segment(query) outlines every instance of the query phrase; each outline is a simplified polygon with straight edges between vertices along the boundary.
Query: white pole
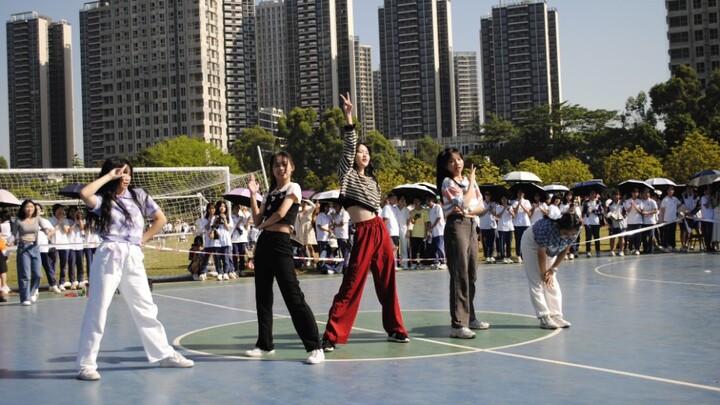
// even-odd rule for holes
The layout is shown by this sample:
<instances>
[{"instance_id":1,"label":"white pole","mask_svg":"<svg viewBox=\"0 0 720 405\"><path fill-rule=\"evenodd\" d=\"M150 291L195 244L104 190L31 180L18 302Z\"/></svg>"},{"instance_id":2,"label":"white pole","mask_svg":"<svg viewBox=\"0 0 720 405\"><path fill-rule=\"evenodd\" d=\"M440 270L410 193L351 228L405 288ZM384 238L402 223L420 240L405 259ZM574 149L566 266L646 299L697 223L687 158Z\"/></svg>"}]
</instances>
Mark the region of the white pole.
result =
<instances>
[{"instance_id":1,"label":"white pole","mask_svg":"<svg viewBox=\"0 0 720 405\"><path fill-rule=\"evenodd\" d=\"M264 164L264 162L260 145L257 145L257 148L263 174L263 177L265 185L267 191L269 191L269 187L267 179L267 176Z\"/></svg>"}]
</instances>

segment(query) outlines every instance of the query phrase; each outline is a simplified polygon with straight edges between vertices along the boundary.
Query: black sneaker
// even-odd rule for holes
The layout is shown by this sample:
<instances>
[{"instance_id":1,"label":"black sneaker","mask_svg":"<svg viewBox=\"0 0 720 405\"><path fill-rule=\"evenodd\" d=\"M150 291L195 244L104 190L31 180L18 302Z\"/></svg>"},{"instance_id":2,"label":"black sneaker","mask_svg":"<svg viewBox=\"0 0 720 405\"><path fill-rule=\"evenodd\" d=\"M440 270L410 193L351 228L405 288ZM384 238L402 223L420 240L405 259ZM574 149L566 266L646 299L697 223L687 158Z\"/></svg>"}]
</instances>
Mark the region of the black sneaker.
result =
<instances>
[{"instance_id":1,"label":"black sneaker","mask_svg":"<svg viewBox=\"0 0 720 405\"><path fill-rule=\"evenodd\" d=\"M399 333L398 332L394 332L394 333L389 334L387 338L387 341L391 342L402 343L409 343L410 339L409 339L408 335Z\"/></svg>"},{"instance_id":2,"label":"black sneaker","mask_svg":"<svg viewBox=\"0 0 720 405\"><path fill-rule=\"evenodd\" d=\"M324 352L333 352L335 348L335 344L326 338L322 338L321 342L321 346Z\"/></svg>"}]
</instances>

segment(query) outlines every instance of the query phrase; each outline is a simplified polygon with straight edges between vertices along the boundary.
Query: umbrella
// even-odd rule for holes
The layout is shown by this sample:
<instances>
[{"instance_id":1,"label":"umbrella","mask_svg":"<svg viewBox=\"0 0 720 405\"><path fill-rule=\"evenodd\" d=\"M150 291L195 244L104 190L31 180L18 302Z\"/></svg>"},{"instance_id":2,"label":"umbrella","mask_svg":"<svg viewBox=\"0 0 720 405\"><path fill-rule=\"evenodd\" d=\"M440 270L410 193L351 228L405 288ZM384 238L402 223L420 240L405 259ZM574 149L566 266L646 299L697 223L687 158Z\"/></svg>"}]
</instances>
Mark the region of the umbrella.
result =
<instances>
[{"instance_id":1,"label":"umbrella","mask_svg":"<svg viewBox=\"0 0 720 405\"><path fill-rule=\"evenodd\" d=\"M317 201L326 202L335 202L339 201L340 190L330 190L328 191L320 192L313 195L312 199Z\"/></svg>"},{"instance_id":2,"label":"umbrella","mask_svg":"<svg viewBox=\"0 0 720 405\"><path fill-rule=\"evenodd\" d=\"M501 185L497 184L483 184L478 186L484 196L488 191L491 195L492 201L496 202L500 202L502 195L506 196L510 193L507 188Z\"/></svg>"},{"instance_id":3,"label":"umbrella","mask_svg":"<svg viewBox=\"0 0 720 405\"><path fill-rule=\"evenodd\" d=\"M533 173L525 171L513 171L503 176L502 181L509 182L529 182L533 183L537 182L538 183L543 182L538 176Z\"/></svg>"},{"instance_id":4,"label":"umbrella","mask_svg":"<svg viewBox=\"0 0 720 405\"><path fill-rule=\"evenodd\" d=\"M20 206L23 203L10 192L4 189L0 189L0 207Z\"/></svg>"},{"instance_id":5,"label":"umbrella","mask_svg":"<svg viewBox=\"0 0 720 405\"><path fill-rule=\"evenodd\" d=\"M664 192L671 186L676 187L678 185L671 180L664 178L650 178L645 181L646 184L653 187L657 190Z\"/></svg>"},{"instance_id":6,"label":"umbrella","mask_svg":"<svg viewBox=\"0 0 720 405\"><path fill-rule=\"evenodd\" d=\"M407 202L412 202L414 198L418 198L422 201L425 201L426 197L435 197L436 193L432 190L424 185L418 184L404 184L393 188L392 192L398 197L403 196Z\"/></svg>"},{"instance_id":7,"label":"umbrella","mask_svg":"<svg viewBox=\"0 0 720 405\"><path fill-rule=\"evenodd\" d=\"M309 199L317 192L314 190L302 190L301 193L302 199Z\"/></svg>"},{"instance_id":8,"label":"umbrella","mask_svg":"<svg viewBox=\"0 0 720 405\"><path fill-rule=\"evenodd\" d=\"M521 190L525 193L525 199L532 201L536 193L540 194L542 200L544 201L544 197L546 192L542 187L533 183L529 183L522 182L516 183L510 187L510 192L513 198L517 196L517 192Z\"/></svg>"},{"instance_id":9,"label":"umbrella","mask_svg":"<svg viewBox=\"0 0 720 405\"><path fill-rule=\"evenodd\" d=\"M80 198L80 191L86 186L82 184L69 184L64 187L58 192L59 195L71 198L76 199Z\"/></svg>"},{"instance_id":10,"label":"umbrella","mask_svg":"<svg viewBox=\"0 0 720 405\"><path fill-rule=\"evenodd\" d=\"M579 196L583 196L587 195L592 191L599 192L603 190L607 187L602 180L598 179L591 179L593 180L584 181L576 183L570 188L574 195Z\"/></svg>"},{"instance_id":11,"label":"umbrella","mask_svg":"<svg viewBox=\"0 0 720 405\"><path fill-rule=\"evenodd\" d=\"M435 195L439 194L436 185L428 182L419 182L414 184L422 185L426 187L435 193Z\"/></svg>"},{"instance_id":12,"label":"umbrella","mask_svg":"<svg viewBox=\"0 0 720 405\"><path fill-rule=\"evenodd\" d=\"M563 185L556 184L553 184L549 185L543 186L543 190L549 193L555 194L557 193L564 192L562 193L569 191L569 188Z\"/></svg>"},{"instance_id":13,"label":"umbrella","mask_svg":"<svg viewBox=\"0 0 720 405\"><path fill-rule=\"evenodd\" d=\"M654 187L641 180L628 180L618 184L618 189L623 197L624 196L629 195L636 187L641 193L644 187L654 191Z\"/></svg>"},{"instance_id":14,"label":"umbrella","mask_svg":"<svg viewBox=\"0 0 720 405\"><path fill-rule=\"evenodd\" d=\"M716 179L720 177L720 170L704 170L694 174L690 179L687 184L688 185L698 187L696 186L701 186L710 184Z\"/></svg>"},{"instance_id":15,"label":"umbrella","mask_svg":"<svg viewBox=\"0 0 720 405\"><path fill-rule=\"evenodd\" d=\"M250 195L250 190L246 188L241 187L232 190L229 192L223 195L223 198L233 203L249 207L251 204ZM256 193L255 198L258 203L262 203L263 197L258 193Z\"/></svg>"}]
</instances>

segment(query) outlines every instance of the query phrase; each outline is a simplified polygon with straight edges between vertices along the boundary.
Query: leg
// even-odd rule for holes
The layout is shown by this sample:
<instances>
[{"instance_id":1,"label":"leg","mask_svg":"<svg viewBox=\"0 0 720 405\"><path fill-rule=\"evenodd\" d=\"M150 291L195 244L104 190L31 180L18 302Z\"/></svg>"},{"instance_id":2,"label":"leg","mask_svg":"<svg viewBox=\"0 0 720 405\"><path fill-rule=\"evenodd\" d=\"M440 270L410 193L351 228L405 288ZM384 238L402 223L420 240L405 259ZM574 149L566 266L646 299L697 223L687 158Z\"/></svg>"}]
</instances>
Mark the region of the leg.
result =
<instances>
[{"instance_id":1,"label":"leg","mask_svg":"<svg viewBox=\"0 0 720 405\"><path fill-rule=\"evenodd\" d=\"M274 350L272 333L273 323L273 283L274 279L273 268L275 265L273 258L274 253L273 251L271 233L262 232L257 243L254 257L255 261L255 284L256 306L258 321L258 338L255 346L266 351Z\"/></svg>"},{"instance_id":2,"label":"leg","mask_svg":"<svg viewBox=\"0 0 720 405\"><path fill-rule=\"evenodd\" d=\"M370 265L370 269L373 274L373 280L377 297L382 307L382 315L383 327L388 334L397 333L403 335L407 335L402 319L396 288L396 277L394 255L394 250L385 226L382 221L376 221L375 224L367 235L370 240L371 244L375 246L376 252L373 256ZM360 300L358 296L358 305Z\"/></svg>"},{"instance_id":3,"label":"leg","mask_svg":"<svg viewBox=\"0 0 720 405\"><path fill-rule=\"evenodd\" d=\"M31 293L30 288L31 257L30 253L31 245L27 244L19 244L16 253L16 261L18 285L20 296L20 302L29 301Z\"/></svg>"}]
</instances>

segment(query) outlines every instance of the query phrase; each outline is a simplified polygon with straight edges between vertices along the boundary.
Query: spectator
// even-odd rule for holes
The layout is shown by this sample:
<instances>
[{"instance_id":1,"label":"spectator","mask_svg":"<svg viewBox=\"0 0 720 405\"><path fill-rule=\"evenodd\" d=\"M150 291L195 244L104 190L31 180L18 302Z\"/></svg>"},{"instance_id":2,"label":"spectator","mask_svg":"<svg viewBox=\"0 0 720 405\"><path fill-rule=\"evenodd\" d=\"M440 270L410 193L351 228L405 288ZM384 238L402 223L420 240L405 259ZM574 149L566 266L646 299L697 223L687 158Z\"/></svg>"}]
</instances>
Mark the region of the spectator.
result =
<instances>
[{"instance_id":1,"label":"spectator","mask_svg":"<svg viewBox=\"0 0 720 405\"><path fill-rule=\"evenodd\" d=\"M427 232L431 239L431 243L434 260L434 267L437 269L447 269L445 262L444 232L445 224L446 223L442 208L436 201L436 197L428 197L426 201L428 205L429 219L429 224Z\"/></svg>"},{"instance_id":2,"label":"spectator","mask_svg":"<svg viewBox=\"0 0 720 405\"><path fill-rule=\"evenodd\" d=\"M560 208L561 198L557 193L550 198L551 202L548 206L548 210L547 217L556 220L560 218L561 216Z\"/></svg>"},{"instance_id":3,"label":"spectator","mask_svg":"<svg viewBox=\"0 0 720 405\"><path fill-rule=\"evenodd\" d=\"M551 202L551 198L549 195L546 202L542 201L540 193L535 193L533 197L532 208L532 214L530 220L531 225L538 221L549 214L549 205Z\"/></svg>"},{"instance_id":4,"label":"spectator","mask_svg":"<svg viewBox=\"0 0 720 405\"><path fill-rule=\"evenodd\" d=\"M707 252L714 252L715 250L712 242L714 213L714 208L711 193L710 186L706 186L703 195L700 199L700 213L702 218L701 227L703 238L704 238L705 248Z\"/></svg>"},{"instance_id":5,"label":"spectator","mask_svg":"<svg viewBox=\"0 0 720 405\"><path fill-rule=\"evenodd\" d=\"M662 227L663 232L662 243L663 250L670 252L676 250L676 224L678 217L678 209L681 204L680 200L674 196L675 188L671 185L667 190L667 194L661 201L659 213L659 221L666 224Z\"/></svg>"},{"instance_id":6,"label":"spectator","mask_svg":"<svg viewBox=\"0 0 720 405\"><path fill-rule=\"evenodd\" d=\"M71 245L68 254L68 272L72 290L84 288L83 244L83 236L85 224L80 211L75 205L68 208L68 223L69 229L68 236L68 240Z\"/></svg>"},{"instance_id":7,"label":"spectator","mask_svg":"<svg viewBox=\"0 0 720 405\"><path fill-rule=\"evenodd\" d=\"M90 269L97 249L101 241L98 232L98 219L96 215L90 212L87 216L87 219L85 223L84 234L84 247L83 251L86 265L86 271L87 279L89 280Z\"/></svg>"},{"instance_id":8,"label":"spectator","mask_svg":"<svg viewBox=\"0 0 720 405\"><path fill-rule=\"evenodd\" d=\"M380 216L383 220L387 228L393 245L394 255L396 258L399 246L399 239L400 231L398 219L396 215L397 196L394 193L390 192L387 197L384 205L380 213Z\"/></svg>"},{"instance_id":9,"label":"spectator","mask_svg":"<svg viewBox=\"0 0 720 405\"><path fill-rule=\"evenodd\" d=\"M429 220L428 211L423 206L420 198L414 198L409 220L408 228L410 233L410 256L415 265L415 269L418 269L424 265L423 259L427 257L425 246L426 228L426 224Z\"/></svg>"},{"instance_id":10,"label":"spectator","mask_svg":"<svg viewBox=\"0 0 720 405\"><path fill-rule=\"evenodd\" d=\"M231 240L233 248L234 268L239 276L245 276L246 264L246 258L248 243L249 226L250 220L246 207L234 204L232 208L232 216L231 218L234 225L231 236Z\"/></svg>"},{"instance_id":11,"label":"spectator","mask_svg":"<svg viewBox=\"0 0 720 405\"><path fill-rule=\"evenodd\" d=\"M41 259L39 249L37 242L38 237L38 233L42 232L35 204L30 200L24 200L18 211L17 218L17 226L15 232L15 239L17 246L16 258L18 285L20 296L20 301L22 306L29 306L36 302L38 297L38 292L42 276L41 271Z\"/></svg>"},{"instance_id":12,"label":"spectator","mask_svg":"<svg viewBox=\"0 0 720 405\"><path fill-rule=\"evenodd\" d=\"M699 229L699 225L696 216L700 208L698 196L695 193L695 187L688 185L685 192L682 196L681 201L684 206L683 212L685 213L684 218L684 226L681 226L680 230L682 245L682 250L685 251L689 250L689 243L690 237L694 230L696 233Z\"/></svg>"},{"instance_id":13,"label":"spectator","mask_svg":"<svg viewBox=\"0 0 720 405\"><path fill-rule=\"evenodd\" d=\"M315 208L315 204L311 201L306 199L302 199L300 209L296 220L295 231L296 238L304 247L304 254L306 258L305 265L307 267L311 267L313 258L315 257L314 247L317 243L315 231L313 225L313 215Z\"/></svg>"},{"instance_id":14,"label":"spectator","mask_svg":"<svg viewBox=\"0 0 720 405\"><path fill-rule=\"evenodd\" d=\"M509 264L513 263L511 256L511 243L512 233L514 229L513 224L514 211L510 205L509 205L507 197L503 195L501 198L501 204L495 208L495 216L498 222L497 228L501 249L499 252L499 256L504 264Z\"/></svg>"},{"instance_id":15,"label":"spectator","mask_svg":"<svg viewBox=\"0 0 720 405\"><path fill-rule=\"evenodd\" d=\"M213 203L210 202L206 204L205 215L196 222L196 232L204 237L204 253L203 260L198 278L199 281L205 281L207 277L208 264L211 256L215 254L217 241L212 228L215 216L216 209ZM216 261L215 264L217 270L218 264Z\"/></svg>"},{"instance_id":16,"label":"spectator","mask_svg":"<svg viewBox=\"0 0 720 405\"><path fill-rule=\"evenodd\" d=\"M53 227L52 236L49 240L56 250L56 255L51 259L56 259L58 264L57 271L58 286L61 291L71 287L71 283L66 280L66 273L68 262L68 252L70 247L69 242L69 233L70 231L69 222L66 218L64 207L60 204L54 204L52 208L53 216L49 220ZM56 261L51 261L51 267L56 269Z\"/></svg>"},{"instance_id":17,"label":"spectator","mask_svg":"<svg viewBox=\"0 0 720 405\"><path fill-rule=\"evenodd\" d=\"M495 263L494 251L497 225L497 221L494 214L497 207L496 203L492 201L492 196L490 192L484 192L484 204L488 208L479 215L480 222L479 227L481 231L481 237L483 250L486 263Z\"/></svg>"},{"instance_id":18,"label":"spectator","mask_svg":"<svg viewBox=\"0 0 720 405\"><path fill-rule=\"evenodd\" d=\"M512 203L513 217L513 222L515 241L515 249L518 263L522 263L523 261L522 253L520 247L520 242L525 231L531 224L530 218L533 213L533 205L528 200L524 198L524 190L518 190L517 194L517 199Z\"/></svg>"},{"instance_id":19,"label":"spectator","mask_svg":"<svg viewBox=\"0 0 720 405\"><path fill-rule=\"evenodd\" d=\"M638 198L639 194L639 190L635 187L631 192L631 198L625 201L625 206L627 225L628 231L638 231L642 226L643 217L642 216L643 208L642 201ZM633 234L628 236L629 244L630 254L639 255L640 253L640 247L641 235L639 231Z\"/></svg>"},{"instance_id":20,"label":"spectator","mask_svg":"<svg viewBox=\"0 0 720 405\"><path fill-rule=\"evenodd\" d=\"M38 237L37 241L40 253L41 260L41 264L48 280L48 291L55 293L60 293L62 292L58 286L55 274L55 268L51 264L55 261L50 258L55 254L55 248L51 249L49 246L49 237L51 237L54 231L52 224L47 219L43 218L44 212L41 204L35 203L36 210L38 213L38 217L40 224L41 232L38 232Z\"/></svg>"},{"instance_id":21,"label":"spectator","mask_svg":"<svg viewBox=\"0 0 720 405\"><path fill-rule=\"evenodd\" d=\"M642 206L642 223L644 228L649 228L653 226L657 223L657 218L658 210L657 203L651 196L650 190L644 187L642 196L643 198L641 202ZM642 252L645 254L653 253L654 243L654 229L648 229L643 231L641 235Z\"/></svg>"},{"instance_id":22,"label":"spectator","mask_svg":"<svg viewBox=\"0 0 720 405\"><path fill-rule=\"evenodd\" d=\"M623 201L620 199L621 195L619 191L615 190L612 195L611 200L608 204L607 209L607 215L609 231L609 236L617 235L625 231L627 226L625 220L625 209ZM615 256L617 247L617 255L624 256L624 250L625 244L623 235L610 238L609 244L611 256Z\"/></svg>"},{"instance_id":23,"label":"spectator","mask_svg":"<svg viewBox=\"0 0 720 405\"><path fill-rule=\"evenodd\" d=\"M335 213L332 220L333 232L338 244L338 249L343 258L343 262L335 263L333 271L335 273L342 273L343 270L347 265L349 261L350 253L349 227L350 217L346 210L342 206L341 204L336 202L335 205Z\"/></svg>"},{"instance_id":24,"label":"spectator","mask_svg":"<svg viewBox=\"0 0 720 405\"><path fill-rule=\"evenodd\" d=\"M407 205L406 200L404 196L400 196L395 210L395 214L399 228L399 254L400 264L398 268L403 267L401 268L410 269L409 254L409 237L408 226L410 215L410 209Z\"/></svg>"},{"instance_id":25,"label":"spectator","mask_svg":"<svg viewBox=\"0 0 720 405\"><path fill-rule=\"evenodd\" d=\"M586 257L592 257L591 246L591 240L594 240L596 256L600 257L600 220L603 216L603 207L600 198L600 194L592 190L588 199L583 204L583 221L585 228L585 241Z\"/></svg>"},{"instance_id":26,"label":"spectator","mask_svg":"<svg viewBox=\"0 0 720 405\"><path fill-rule=\"evenodd\" d=\"M213 237L216 243L214 260L216 268L218 281L234 279L237 278L232 260L232 245L231 234L234 228L234 224L230 215L227 214L227 205L222 201L217 201L215 205L215 216L213 220Z\"/></svg>"},{"instance_id":27,"label":"spectator","mask_svg":"<svg viewBox=\"0 0 720 405\"><path fill-rule=\"evenodd\" d=\"M10 250L6 248L14 243L14 238L10 221L12 215L7 211L0 211L0 238L6 247L0 250L0 302L6 302L7 296L10 292L10 289L7 283L7 273L8 269L7 265L7 261L10 256Z\"/></svg>"}]
</instances>

